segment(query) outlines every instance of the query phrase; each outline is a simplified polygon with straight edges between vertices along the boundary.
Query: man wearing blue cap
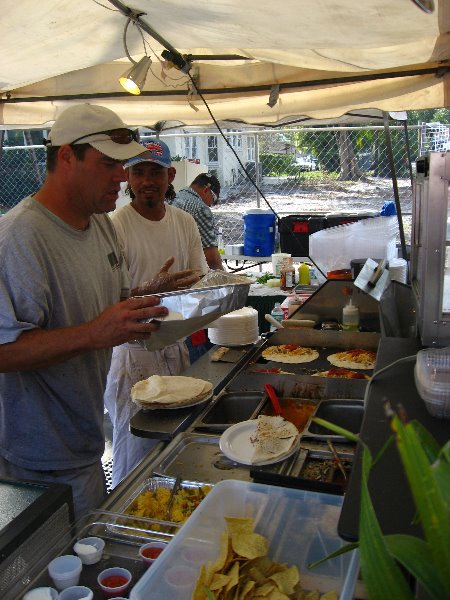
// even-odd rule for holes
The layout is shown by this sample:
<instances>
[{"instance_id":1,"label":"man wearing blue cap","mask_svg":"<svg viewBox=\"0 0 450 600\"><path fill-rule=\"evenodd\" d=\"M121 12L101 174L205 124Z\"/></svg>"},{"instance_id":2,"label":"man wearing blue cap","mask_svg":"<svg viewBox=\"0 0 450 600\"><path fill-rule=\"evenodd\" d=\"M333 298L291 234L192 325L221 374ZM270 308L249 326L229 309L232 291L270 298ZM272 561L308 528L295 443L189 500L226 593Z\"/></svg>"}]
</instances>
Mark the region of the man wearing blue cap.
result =
<instances>
[{"instance_id":1,"label":"man wearing blue cap","mask_svg":"<svg viewBox=\"0 0 450 600\"><path fill-rule=\"evenodd\" d=\"M166 203L165 198L169 185L177 173L172 165L169 147L161 140L153 139L145 144L146 151L125 163L128 185L131 202L114 213L112 217L128 268L134 293L143 294L162 292L190 286L208 270L197 225L191 215ZM135 436L129 432L129 420L139 409L132 403L130 392L134 384L153 375L178 375L189 366L189 354L184 342L180 341L157 351L147 351L138 344L128 343L114 349L105 395L105 404L113 425L113 462L112 485L116 486L148 453L158 441ZM174 272L169 272L170 266Z\"/></svg>"}]
</instances>

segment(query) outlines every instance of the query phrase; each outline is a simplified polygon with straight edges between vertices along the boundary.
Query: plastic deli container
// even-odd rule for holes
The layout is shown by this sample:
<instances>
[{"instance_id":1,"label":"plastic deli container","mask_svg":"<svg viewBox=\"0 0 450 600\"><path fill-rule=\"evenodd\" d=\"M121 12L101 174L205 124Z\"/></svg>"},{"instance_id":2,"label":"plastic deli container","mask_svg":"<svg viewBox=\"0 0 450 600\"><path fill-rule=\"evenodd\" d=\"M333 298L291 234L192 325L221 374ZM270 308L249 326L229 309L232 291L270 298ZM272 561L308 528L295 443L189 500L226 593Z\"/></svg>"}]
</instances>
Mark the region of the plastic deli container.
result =
<instances>
[{"instance_id":1,"label":"plastic deli container","mask_svg":"<svg viewBox=\"0 0 450 600\"><path fill-rule=\"evenodd\" d=\"M414 373L416 386L419 394L423 400L428 411L433 417L450 419L450 347L440 349L432 348L421 350L417 353L416 363Z\"/></svg>"},{"instance_id":2,"label":"plastic deli container","mask_svg":"<svg viewBox=\"0 0 450 600\"><path fill-rule=\"evenodd\" d=\"M340 496L232 480L227 480L218 483L190 517L151 568L147 570L131 591L129 600L166 600L170 598L190 598L202 565L215 561L219 555L220 537L226 529L225 517L252 517L255 521L255 532L265 536L269 542L268 556L273 561L297 566L300 572L301 584L304 590L336 591L341 600L352 599L358 572L358 556L356 552L347 553L328 561L314 569L308 569L309 564L324 557L342 547L345 543L336 534L343 498Z\"/></svg>"}]
</instances>

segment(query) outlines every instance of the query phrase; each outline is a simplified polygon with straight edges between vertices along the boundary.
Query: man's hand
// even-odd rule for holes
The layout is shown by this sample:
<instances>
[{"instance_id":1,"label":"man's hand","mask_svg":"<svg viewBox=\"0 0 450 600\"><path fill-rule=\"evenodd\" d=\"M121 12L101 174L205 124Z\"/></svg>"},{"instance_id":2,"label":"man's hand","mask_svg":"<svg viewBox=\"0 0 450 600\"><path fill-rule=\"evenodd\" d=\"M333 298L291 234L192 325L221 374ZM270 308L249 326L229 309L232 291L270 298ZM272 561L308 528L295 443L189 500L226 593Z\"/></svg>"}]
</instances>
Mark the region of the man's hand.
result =
<instances>
[{"instance_id":1,"label":"man's hand","mask_svg":"<svg viewBox=\"0 0 450 600\"><path fill-rule=\"evenodd\" d=\"M150 337L151 333L158 330L160 326L158 322L145 323L141 320L154 319L168 314L168 308L159 305L160 299L154 296L128 298L128 299L108 307L96 318L86 323L80 325L48 330L36 328L22 333L15 342L0 344L0 372L27 371L45 368L61 363L84 352L112 347L135 340L146 339Z\"/></svg>"},{"instance_id":2,"label":"man's hand","mask_svg":"<svg viewBox=\"0 0 450 600\"><path fill-rule=\"evenodd\" d=\"M105 348L119 345L126 342L142 339L147 339L151 333L159 329L159 322L146 323L141 321L161 317L168 315L168 308L159 305L160 299L154 295L145 297L131 297L117 304L112 305L107 308L95 319L89 323L91 331L93 345L98 348Z\"/></svg>"},{"instance_id":3,"label":"man's hand","mask_svg":"<svg viewBox=\"0 0 450 600\"><path fill-rule=\"evenodd\" d=\"M136 289L132 290L132 295L140 295L153 294L179 290L188 288L199 281L201 273L198 271L191 269L170 273L169 270L172 266L174 262L174 257L170 257L164 264L154 278L150 281L146 282Z\"/></svg>"}]
</instances>

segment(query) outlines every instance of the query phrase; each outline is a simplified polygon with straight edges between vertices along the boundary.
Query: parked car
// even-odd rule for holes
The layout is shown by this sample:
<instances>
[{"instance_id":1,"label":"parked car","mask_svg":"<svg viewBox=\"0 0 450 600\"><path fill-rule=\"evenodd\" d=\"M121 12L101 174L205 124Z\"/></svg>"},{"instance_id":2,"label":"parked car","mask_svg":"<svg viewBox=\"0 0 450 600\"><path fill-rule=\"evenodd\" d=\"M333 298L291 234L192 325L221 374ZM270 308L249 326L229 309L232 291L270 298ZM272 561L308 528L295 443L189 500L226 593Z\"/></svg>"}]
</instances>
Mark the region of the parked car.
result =
<instances>
[{"instance_id":1,"label":"parked car","mask_svg":"<svg viewBox=\"0 0 450 600\"><path fill-rule=\"evenodd\" d=\"M295 164L300 171L312 171L317 170L317 162L313 155L304 155L302 156L297 156L295 160Z\"/></svg>"}]
</instances>

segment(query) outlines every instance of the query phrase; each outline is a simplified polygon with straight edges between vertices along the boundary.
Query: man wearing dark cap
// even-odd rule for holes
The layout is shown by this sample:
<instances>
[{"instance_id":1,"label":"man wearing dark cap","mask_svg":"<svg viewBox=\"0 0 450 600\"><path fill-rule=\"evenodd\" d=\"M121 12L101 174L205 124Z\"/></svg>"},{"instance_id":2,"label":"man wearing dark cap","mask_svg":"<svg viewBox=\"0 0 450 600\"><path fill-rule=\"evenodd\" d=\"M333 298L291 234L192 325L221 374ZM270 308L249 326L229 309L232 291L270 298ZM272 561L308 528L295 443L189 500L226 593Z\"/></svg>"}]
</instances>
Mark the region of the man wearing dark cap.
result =
<instances>
[{"instance_id":1,"label":"man wearing dark cap","mask_svg":"<svg viewBox=\"0 0 450 600\"><path fill-rule=\"evenodd\" d=\"M189 187L179 191L171 204L186 211L194 217L200 232L205 257L210 268L216 270L223 270L224 269L219 251L216 231L212 212L210 207L218 203L220 192L220 183L216 177L207 173L202 173L193 180Z\"/></svg>"},{"instance_id":2,"label":"man wearing dark cap","mask_svg":"<svg viewBox=\"0 0 450 600\"><path fill-rule=\"evenodd\" d=\"M113 346L137 339L147 339L159 326L141 320L157 318L168 314L157 297L129 298L129 280L113 225L106 213L114 209L121 183L126 180L122 162L144 151L134 134L113 111L100 106L82 104L68 108L57 117L47 142L47 177L41 189L21 202L0 219L0 476L49 483L66 483L72 486L76 517L99 505L104 498L105 481L101 460L104 449L103 415L103 395Z\"/></svg>"},{"instance_id":3,"label":"man wearing dark cap","mask_svg":"<svg viewBox=\"0 0 450 600\"><path fill-rule=\"evenodd\" d=\"M203 252L199 231L193 218L185 212L166 203L166 192L176 173L171 161L170 150L162 140L152 139L145 144L145 152L127 161L125 165L131 202L115 212L112 217L129 271L132 289L136 287L135 293L155 293L189 286L199 280L199 276L208 270ZM189 355L185 343L181 340L160 350L149 351L135 343L126 343L114 349L105 395L105 404L113 424L113 460L112 485L116 486L150 451L159 441L135 436L130 432L129 421L140 408L131 401L131 389L134 384L153 375L167 376L181 374L189 365ZM168 264L177 271L173 274L166 271ZM178 285L174 285L171 279L180 275ZM150 280L148 286L141 283ZM166 262L166 267L160 268Z\"/></svg>"}]
</instances>

